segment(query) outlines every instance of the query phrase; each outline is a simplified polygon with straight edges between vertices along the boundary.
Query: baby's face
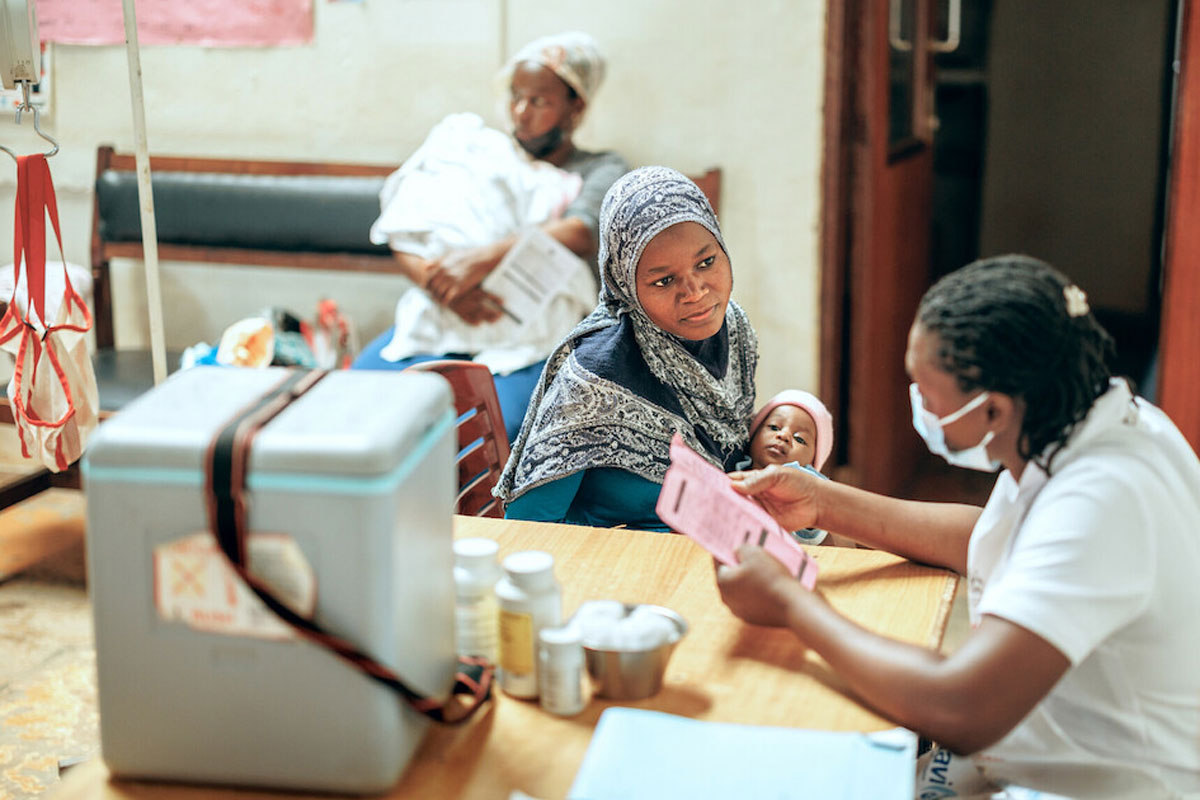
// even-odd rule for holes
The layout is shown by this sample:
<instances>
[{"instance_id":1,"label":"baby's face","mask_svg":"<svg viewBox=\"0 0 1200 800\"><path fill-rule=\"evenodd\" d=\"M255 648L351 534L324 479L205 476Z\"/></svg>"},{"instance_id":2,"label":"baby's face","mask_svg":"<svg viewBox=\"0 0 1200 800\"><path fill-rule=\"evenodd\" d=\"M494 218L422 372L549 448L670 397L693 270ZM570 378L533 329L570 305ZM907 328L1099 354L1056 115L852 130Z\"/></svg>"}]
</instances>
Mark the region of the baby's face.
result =
<instances>
[{"instance_id":1,"label":"baby's face","mask_svg":"<svg viewBox=\"0 0 1200 800\"><path fill-rule=\"evenodd\" d=\"M749 452L755 469L762 468L770 464L782 465L794 461L803 466L811 466L815 456L816 424L808 412L796 406L782 405L772 410L755 434L750 444Z\"/></svg>"}]
</instances>

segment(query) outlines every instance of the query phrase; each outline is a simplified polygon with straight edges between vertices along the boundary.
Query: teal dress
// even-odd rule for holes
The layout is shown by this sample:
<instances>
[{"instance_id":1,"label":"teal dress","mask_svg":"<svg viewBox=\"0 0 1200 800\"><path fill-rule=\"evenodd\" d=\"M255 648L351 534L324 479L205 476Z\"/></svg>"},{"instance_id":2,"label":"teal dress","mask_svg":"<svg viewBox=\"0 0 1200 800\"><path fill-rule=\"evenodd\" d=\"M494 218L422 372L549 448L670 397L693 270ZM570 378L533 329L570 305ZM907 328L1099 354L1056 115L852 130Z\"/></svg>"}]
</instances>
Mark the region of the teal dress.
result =
<instances>
[{"instance_id":1,"label":"teal dress","mask_svg":"<svg viewBox=\"0 0 1200 800\"><path fill-rule=\"evenodd\" d=\"M566 523L596 527L614 527L620 525L639 530L666 531L670 530L658 516L655 509L661 485L621 469L600 467L583 470L527 491L506 506L505 518Z\"/></svg>"}]
</instances>

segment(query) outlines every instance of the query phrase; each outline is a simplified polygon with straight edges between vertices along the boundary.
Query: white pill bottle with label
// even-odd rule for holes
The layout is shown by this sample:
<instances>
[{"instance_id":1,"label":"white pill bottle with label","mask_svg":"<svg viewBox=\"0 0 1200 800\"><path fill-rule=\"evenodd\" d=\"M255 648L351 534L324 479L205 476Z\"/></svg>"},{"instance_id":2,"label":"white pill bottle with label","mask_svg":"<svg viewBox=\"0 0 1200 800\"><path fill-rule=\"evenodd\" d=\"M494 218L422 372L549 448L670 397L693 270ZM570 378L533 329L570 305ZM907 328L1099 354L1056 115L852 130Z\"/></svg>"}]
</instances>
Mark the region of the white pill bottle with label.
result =
<instances>
[{"instance_id":1,"label":"white pill bottle with label","mask_svg":"<svg viewBox=\"0 0 1200 800\"><path fill-rule=\"evenodd\" d=\"M562 716L573 716L583 711L587 704L585 669L585 662L580 629L573 625L555 628L543 628L539 635L539 703L544 710Z\"/></svg>"},{"instance_id":2,"label":"white pill bottle with label","mask_svg":"<svg viewBox=\"0 0 1200 800\"><path fill-rule=\"evenodd\" d=\"M542 551L521 551L507 556L502 563L504 575L496 584L495 591L499 605L500 631L498 681L502 690L515 697L532 699L538 696L538 639L541 629L557 627L561 624L561 591L553 573L554 561L550 554Z\"/></svg>"},{"instance_id":3,"label":"white pill bottle with label","mask_svg":"<svg viewBox=\"0 0 1200 800\"><path fill-rule=\"evenodd\" d=\"M498 545L494 540L483 538L465 538L454 541L455 564L454 575L456 590L456 649L459 656L482 657L493 663L497 660L498 606L494 591L495 585L500 576L500 567L497 561Z\"/></svg>"}]
</instances>

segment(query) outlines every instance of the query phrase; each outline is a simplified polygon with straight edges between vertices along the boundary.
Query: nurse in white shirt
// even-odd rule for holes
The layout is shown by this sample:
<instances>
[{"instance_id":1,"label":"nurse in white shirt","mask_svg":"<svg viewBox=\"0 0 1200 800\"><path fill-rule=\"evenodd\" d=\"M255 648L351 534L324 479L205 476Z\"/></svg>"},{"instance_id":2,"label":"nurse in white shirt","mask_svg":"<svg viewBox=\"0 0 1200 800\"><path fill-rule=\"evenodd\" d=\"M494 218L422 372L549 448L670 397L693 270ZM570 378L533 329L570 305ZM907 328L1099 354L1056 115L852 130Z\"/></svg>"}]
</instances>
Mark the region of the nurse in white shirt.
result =
<instances>
[{"instance_id":1,"label":"nurse in white shirt","mask_svg":"<svg viewBox=\"0 0 1200 800\"><path fill-rule=\"evenodd\" d=\"M936 797L1029 797L1019 787L1067 797L1200 797L1200 459L1168 418L1107 370L1113 342L1093 318L1083 291L1050 266L1026 256L1004 256L976 262L940 280L923 298L909 336L906 364L912 383L914 425L932 450L958 466L1001 472L986 507L898 500L777 467L731 475L736 489L758 498L787 529L818 527L923 563L951 568L966 576L972 632L951 656L875 635L837 613L821 595L805 591L762 549L743 547L739 566L718 568L718 585L730 610L750 623L788 627L832 666L867 706L938 743L919 783Z\"/></svg>"}]
</instances>

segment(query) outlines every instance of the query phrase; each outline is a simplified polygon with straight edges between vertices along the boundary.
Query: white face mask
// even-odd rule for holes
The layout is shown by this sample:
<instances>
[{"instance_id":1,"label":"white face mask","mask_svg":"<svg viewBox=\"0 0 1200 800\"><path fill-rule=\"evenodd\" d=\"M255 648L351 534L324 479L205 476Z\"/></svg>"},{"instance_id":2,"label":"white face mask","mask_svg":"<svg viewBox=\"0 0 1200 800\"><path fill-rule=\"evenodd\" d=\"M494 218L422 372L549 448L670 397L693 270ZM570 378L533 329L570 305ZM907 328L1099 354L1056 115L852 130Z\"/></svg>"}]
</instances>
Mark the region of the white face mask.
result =
<instances>
[{"instance_id":1,"label":"white face mask","mask_svg":"<svg viewBox=\"0 0 1200 800\"><path fill-rule=\"evenodd\" d=\"M990 457L987 452L987 446L994 437L994 432L989 430L977 445L952 452L945 441L943 427L961 418L984 403L991 393L986 391L971 400L958 410L940 418L925 408L923 398L915 382L910 385L910 397L912 406L914 427L925 442L931 453L941 456L951 465L986 472L995 472L1002 466L1001 462Z\"/></svg>"}]
</instances>

